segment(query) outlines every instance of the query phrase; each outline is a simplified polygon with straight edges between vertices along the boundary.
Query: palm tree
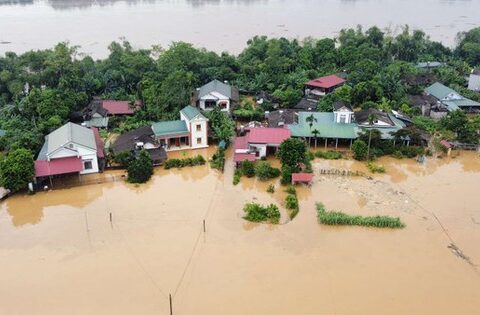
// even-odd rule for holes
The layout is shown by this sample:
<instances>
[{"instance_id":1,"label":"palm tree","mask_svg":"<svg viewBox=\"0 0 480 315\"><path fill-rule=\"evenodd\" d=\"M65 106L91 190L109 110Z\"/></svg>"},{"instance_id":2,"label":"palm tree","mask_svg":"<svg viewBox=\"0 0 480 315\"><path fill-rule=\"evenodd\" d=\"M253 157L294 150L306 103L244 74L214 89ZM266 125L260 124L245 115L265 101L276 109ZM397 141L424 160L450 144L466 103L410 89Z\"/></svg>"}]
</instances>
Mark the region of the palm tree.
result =
<instances>
[{"instance_id":1,"label":"palm tree","mask_svg":"<svg viewBox=\"0 0 480 315\"><path fill-rule=\"evenodd\" d=\"M312 132L312 129L314 122L317 122L317 120L313 114L313 113L304 120L309 124L309 125ZM311 137L310 137L309 141L309 145L310 145Z\"/></svg>"},{"instance_id":2,"label":"palm tree","mask_svg":"<svg viewBox=\"0 0 480 315\"><path fill-rule=\"evenodd\" d=\"M313 129L312 134L314 135L315 143L315 150L317 147L317 139L320 133L317 129Z\"/></svg>"},{"instance_id":3,"label":"palm tree","mask_svg":"<svg viewBox=\"0 0 480 315\"><path fill-rule=\"evenodd\" d=\"M367 159L370 160L370 152L371 140L372 132L373 128L372 127L377 119L377 118L376 114L372 113L370 113L368 117L368 123L370 127L369 134L368 146L367 155Z\"/></svg>"}]
</instances>

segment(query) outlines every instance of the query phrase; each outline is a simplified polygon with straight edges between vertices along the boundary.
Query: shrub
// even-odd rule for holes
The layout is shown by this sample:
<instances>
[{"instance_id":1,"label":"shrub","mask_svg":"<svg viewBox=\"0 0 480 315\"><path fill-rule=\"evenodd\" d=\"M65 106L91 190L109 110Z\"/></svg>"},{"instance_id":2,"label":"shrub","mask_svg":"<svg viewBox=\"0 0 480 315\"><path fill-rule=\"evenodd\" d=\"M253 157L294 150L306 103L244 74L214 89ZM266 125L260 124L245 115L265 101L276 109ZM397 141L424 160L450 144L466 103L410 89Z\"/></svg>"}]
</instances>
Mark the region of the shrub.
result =
<instances>
[{"instance_id":1,"label":"shrub","mask_svg":"<svg viewBox=\"0 0 480 315\"><path fill-rule=\"evenodd\" d=\"M225 162L225 150L222 148L218 148L215 154L213 155L211 160L210 161L210 166L215 169L217 169L223 171L224 166Z\"/></svg>"},{"instance_id":2,"label":"shrub","mask_svg":"<svg viewBox=\"0 0 480 315\"><path fill-rule=\"evenodd\" d=\"M153 163L150 156L148 152L144 150L142 150L139 155L138 158L131 160L129 164L127 169L128 173L128 181L131 183L144 183L149 180L153 173Z\"/></svg>"},{"instance_id":3,"label":"shrub","mask_svg":"<svg viewBox=\"0 0 480 315\"><path fill-rule=\"evenodd\" d=\"M403 159L404 157L401 151L399 150L397 150L393 152L392 156L398 159Z\"/></svg>"},{"instance_id":4,"label":"shrub","mask_svg":"<svg viewBox=\"0 0 480 315\"><path fill-rule=\"evenodd\" d=\"M113 157L113 161L121 166L121 167L126 168L129 164L133 157L132 153L128 151L124 151L117 154Z\"/></svg>"},{"instance_id":5,"label":"shrub","mask_svg":"<svg viewBox=\"0 0 480 315\"><path fill-rule=\"evenodd\" d=\"M248 203L244 206L243 210L246 214L244 217L246 220L254 222L268 222L274 224L278 224L280 219L280 214L279 210L277 206L273 204L271 204L265 207L257 203Z\"/></svg>"},{"instance_id":6,"label":"shrub","mask_svg":"<svg viewBox=\"0 0 480 315\"><path fill-rule=\"evenodd\" d=\"M367 165L368 169L373 173L385 173L386 171L385 167L382 165L378 165L374 163L370 162L368 162Z\"/></svg>"},{"instance_id":7,"label":"shrub","mask_svg":"<svg viewBox=\"0 0 480 315\"><path fill-rule=\"evenodd\" d=\"M285 191L289 194L296 195L296 188L293 186L289 186Z\"/></svg>"},{"instance_id":8,"label":"shrub","mask_svg":"<svg viewBox=\"0 0 480 315\"><path fill-rule=\"evenodd\" d=\"M237 185L240 181L241 179L241 175L242 175L240 170L236 169L234 173L233 180L233 185Z\"/></svg>"},{"instance_id":9,"label":"shrub","mask_svg":"<svg viewBox=\"0 0 480 315\"><path fill-rule=\"evenodd\" d=\"M425 149L423 147L409 146L401 146L399 150L402 154L402 155L407 157L409 158L413 158L419 155L423 155L425 153Z\"/></svg>"},{"instance_id":10,"label":"shrub","mask_svg":"<svg viewBox=\"0 0 480 315\"><path fill-rule=\"evenodd\" d=\"M281 173L279 169L277 168L272 167L268 162L264 161L259 161L255 167L255 175L261 180L266 180L278 177Z\"/></svg>"},{"instance_id":11,"label":"shrub","mask_svg":"<svg viewBox=\"0 0 480 315\"><path fill-rule=\"evenodd\" d=\"M352 147L353 155L355 159L361 161L361 160L365 160L367 157L368 151L368 147L366 143L364 141L360 140L357 140L353 143Z\"/></svg>"},{"instance_id":12,"label":"shrub","mask_svg":"<svg viewBox=\"0 0 480 315\"><path fill-rule=\"evenodd\" d=\"M395 218L387 216L381 216L367 217L356 215L350 215L337 211L327 211L325 207L322 203L317 203L317 216L319 223L330 225L350 225L363 226L383 228L402 228L406 225L397 217Z\"/></svg>"},{"instance_id":13,"label":"shrub","mask_svg":"<svg viewBox=\"0 0 480 315\"><path fill-rule=\"evenodd\" d=\"M286 202L286 208L291 210L293 209L297 209L298 207L298 200L296 196L296 195L288 194L285 200Z\"/></svg>"},{"instance_id":14,"label":"shrub","mask_svg":"<svg viewBox=\"0 0 480 315\"><path fill-rule=\"evenodd\" d=\"M270 184L267 188L266 192L267 191L269 193L274 193L275 191L275 186L272 184Z\"/></svg>"},{"instance_id":15,"label":"shrub","mask_svg":"<svg viewBox=\"0 0 480 315\"><path fill-rule=\"evenodd\" d=\"M164 167L165 169L176 168L182 168L187 166L191 166L204 165L206 162L205 158L201 155L196 156L192 158L176 159L170 159L165 162Z\"/></svg>"},{"instance_id":16,"label":"shrub","mask_svg":"<svg viewBox=\"0 0 480 315\"><path fill-rule=\"evenodd\" d=\"M249 161L243 161L240 167L242 175L243 175L250 178L255 176L255 167L253 162Z\"/></svg>"},{"instance_id":17,"label":"shrub","mask_svg":"<svg viewBox=\"0 0 480 315\"><path fill-rule=\"evenodd\" d=\"M317 151L316 153L315 151L315 156L319 158L333 160L341 159L343 156L344 155L340 152L336 151Z\"/></svg>"},{"instance_id":18,"label":"shrub","mask_svg":"<svg viewBox=\"0 0 480 315\"><path fill-rule=\"evenodd\" d=\"M286 190L287 194L288 194L285 200L285 205L287 209L292 210L289 216L292 221L295 218L299 211L299 205L295 187L291 186L289 186Z\"/></svg>"},{"instance_id":19,"label":"shrub","mask_svg":"<svg viewBox=\"0 0 480 315\"><path fill-rule=\"evenodd\" d=\"M295 170L296 169L287 165L283 165L281 171L281 184L283 185L287 185L291 184L292 178L292 174Z\"/></svg>"}]
</instances>

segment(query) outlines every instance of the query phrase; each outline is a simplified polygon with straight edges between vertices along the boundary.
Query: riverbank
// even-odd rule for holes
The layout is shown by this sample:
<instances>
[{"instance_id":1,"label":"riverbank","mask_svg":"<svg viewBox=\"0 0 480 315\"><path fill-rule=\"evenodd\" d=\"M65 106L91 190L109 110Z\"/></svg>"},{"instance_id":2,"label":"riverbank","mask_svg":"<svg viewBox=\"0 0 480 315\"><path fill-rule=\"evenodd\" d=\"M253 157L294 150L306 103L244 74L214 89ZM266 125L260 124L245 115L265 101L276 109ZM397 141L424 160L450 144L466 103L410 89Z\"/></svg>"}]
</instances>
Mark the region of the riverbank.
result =
<instances>
[{"instance_id":1,"label":"riverbank","mask_svg":"<svg viewBox=\"0 0 480 315\"><path fill-rule=\"evenodd\" d=\"M225 174L210 169L208 165L179 170L156 169L151 182L137 187L124 182L114 182L39 193L33 196L16 195L0 203L0 275L4 284L0 300L3 312L13 314L63 314L73 311L83 314L163 314L168 312L168 293L173 295L174 314L371 314L378 313L401 314L474 314L480 305L480 281L476 264L480 263L480 221L478 187L480 168L478 153L464 152L454 159L428 159L424 166L412 160L378 159L387 169L387 173L373 175L373 180L357 177L326 176L317 175L313 187L297 187L301 210L293 221L275 226L248 222L242 219L244 202L251 201L282 204L285 196L281 188L271 195L265 190L270 183L244 178L238 186L232 186L233 168L228 151ZM401 218L408 226L400 231L357 227L335 227L319 225L316 219L315 203L321 201L328 208L361 215L389 215ZM317 160L313 168L346 168L367 171L365 164L349 160Z\"/></svg>"}]
</instances>

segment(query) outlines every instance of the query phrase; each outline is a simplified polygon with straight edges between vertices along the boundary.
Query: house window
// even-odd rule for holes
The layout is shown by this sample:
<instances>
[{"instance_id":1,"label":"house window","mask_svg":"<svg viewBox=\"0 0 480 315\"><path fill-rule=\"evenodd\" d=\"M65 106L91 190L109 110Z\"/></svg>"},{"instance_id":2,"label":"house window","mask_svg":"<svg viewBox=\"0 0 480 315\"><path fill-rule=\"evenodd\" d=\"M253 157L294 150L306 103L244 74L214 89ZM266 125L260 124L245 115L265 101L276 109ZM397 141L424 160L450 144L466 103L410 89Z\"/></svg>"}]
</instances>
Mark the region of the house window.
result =
<instances>
[{"instance_id":1,"label":"house window","mask_svg":"<svg viewBox=\"0 0 480 315\"><path fill-rule=\"evenodd\" d=\"M89 170L93 169L93 164L91 160L87 160L89 161L84 161L84 170Z\"/></svg>"},{"instance_id":2,"label":"house window","mask_svg":"<svg viewBox=\"0 0 480 315\"><path fill-rule=\"evenodd\" d=\"M197 144L201 144L202 142L202 138L200 137L196 139L197 143Z\"/></svg>"},{"instance_id":3,"label":"house window","mask_svg":"<svg viewBox=\"0 0 480 315\"><path fill-rule=\"evenodd\" d=\"M197 124L196 127L196 131L198 132L202 131L201 124Z\"/></svg>"},{"instance_id":4,"label":"house window","mask_svg":"<svg viewBox=\"0 0 480 315\"><path fill-rule=\"evenodd\" d=\"M346 123L346 115L342 114L341 116L340 114L340 123Z\"/></svg>"}]
</instances>

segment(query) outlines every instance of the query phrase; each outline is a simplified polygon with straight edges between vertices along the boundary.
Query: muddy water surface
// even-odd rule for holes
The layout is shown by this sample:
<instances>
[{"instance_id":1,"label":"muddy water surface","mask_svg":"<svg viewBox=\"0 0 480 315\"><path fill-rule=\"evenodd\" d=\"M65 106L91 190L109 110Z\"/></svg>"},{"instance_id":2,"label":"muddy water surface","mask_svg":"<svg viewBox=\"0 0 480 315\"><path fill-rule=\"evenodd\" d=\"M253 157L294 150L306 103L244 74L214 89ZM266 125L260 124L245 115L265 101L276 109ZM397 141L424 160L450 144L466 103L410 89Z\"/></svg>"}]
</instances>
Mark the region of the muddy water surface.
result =
<instances>
[{"instance_id":1,"label":"muddy water surface","mask_svg":"<svg viewBox=\"0 0 480 315\"><path fill-rule=\"evenodd\" d=\"M232 165L228 162L224 176L204 166L176 170L157 169L150 183L138 187L119 181L39 193L33 196L18 195L0 203L0 314L168 314L168 293L173 295L174 314L477 314L480 304L480 245L480 195L477 190L480 179L480 160L477 153L462 153L453 159L429 160L424 166L410 160L381 159L377 162L386 165L387 173L368 179L317 175L313 186L298 188L301 211L291 223L285 218L279 226L247 223L242 218L242 204L251 200L282 205L284 194L276 181L277 193L266 193L268 184L244 178L238 186L232 186ZM383 214L402 217L408 228L393 231L352 227L326 227L316 223L314 204L321 200L328 208L367 215ZM347 160L333 161L315 160L315 169L340 168L367 171L363 164ZM194 151L209 157L214 151ZM183 156L181 151L170 155Z\"/></svg>"}]
</instances>

